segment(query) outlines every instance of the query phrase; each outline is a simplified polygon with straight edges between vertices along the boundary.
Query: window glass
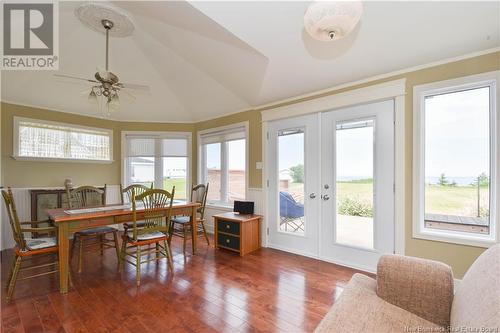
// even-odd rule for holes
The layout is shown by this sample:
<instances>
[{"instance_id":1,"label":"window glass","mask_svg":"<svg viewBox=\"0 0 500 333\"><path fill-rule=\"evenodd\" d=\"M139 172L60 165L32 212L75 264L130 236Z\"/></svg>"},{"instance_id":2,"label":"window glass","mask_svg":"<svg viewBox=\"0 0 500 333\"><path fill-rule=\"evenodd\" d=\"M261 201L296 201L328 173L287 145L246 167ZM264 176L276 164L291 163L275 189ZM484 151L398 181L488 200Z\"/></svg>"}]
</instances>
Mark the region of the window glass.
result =
<instances>
[{"instance_id":1,"label":"window glass","mask_svg":"<svg viewBox=\"0 0 500 333\"><path fill-rule=\"evenodd\" d=\"M235 127L222 130L216 130L201 134L199 142L202 148L200 159L202 161L200 173L201 178L200 183L209 183L209 189L207 197L207 202L217 205L230 206L236 200L245 200L246 194L246 132L244 127Z\"/></svg>"},{"instance_id":2,"label":"window glass","mask_svg":"<svg viewBox=\"0 0 500 333\"><path fill-rule=\"evenodd\" d=\"M336 197L335 195L337 213L336 224L336 243L357 246L372 249L374 236L374 213L373 209L374 191L374 183L373 178L374 172L374 139L375 123L373 119L343 122L336 125Z\"/></svg>"},{"instance_id":3,"label":"window glass","mask_svg":"<svg viewBox=\"0 0 500 333\"><path fill-rule=\"evenodd\" d=\"M425 227L432 228L489 234L490 195L490 87L483 87L474 89L453 92L426 97L424 101L425 113Z\"/></svg>"},{"instance_id":4,"label":"window glass","mask_svg":"<svg viewBox=\"0 0 500 333\"><path fill-rule=\"evenodd\" d=\"M103 130L72 127L61 124L49 123L23 120L18 122L18 150L15 154L20 157L49 158L57 158L81 160L100 160L107 161L111 160L111 132Z\"/></svg>"},{"instance_id":5,"label":"window glass","mask_svg":"<svg viewBox=\"0 0 500 333\"><path fill-rule=\"evenodd\" d=\"M188 160L187 157L163 157L163 188L170 192L175 185L175 199L185 200L188 198L187 191L187 165Z\"/></svg>"},{"instance_id":6,"label":"window glass","mask_svg":"<svg viewBox=\"0 0 500 333\"><path fill-rule=\"evenodd\" d=\"M245 200L246 179L246 175L245 171L246 167L246 143L244 138L240 140L235 140L227 142L228 178L228 202L234 202L234 200Z\"/></svg>"},{"instance_id":7,"label":"window glass","mask_svg":"<svg viewBox=\"0 0 500 333\"><path fill-rule=\"evenodd\" d=\"M205 166L206 180L209 184L209 190L207 196L208 201L221 201L221 171L221 143L213 143L205 145Z\"/></svg>"},{"instance_id":8,"label":"window glass","mask_svg":"<svg viewBox=\"0 0 500 333\"><path fill-rule=\"evenodd\" d=\"M175 186L175 199L184 200L189 199L189 174L188 170L189 166L188 145L189 141L187 138L179 137L169 138L159 134L150 136L142 134L132 135L126 137L127 144L126 159L125 158L126 166L127 184L139 183L156 188L162 188L168 191L172 191L173 186Z\"/></svg>"},{"instance_id":9,"label":"window glass","mask_svg":"<svg viewBox=\"0 0 500 333\"><path fill-rule=\"evenodd\" d=\"M130 183L138 184L142 184L147 186L151 186L155 179L155 157L130 157Z\"/></svg>"},{"instance_id":10,"label":"window glass","mask_svg":"<svg viewBox=\"0 0 500 333\"><path fill-rule=\"evenodd\" d=\"M278 150L279 208L278 231L293 233L303 235L305 231L306 223L304 208L304 192L305 170L304 147L305 137L303 129L292 129L280 131L278 135Z\"/></svg>"}]
</instances>

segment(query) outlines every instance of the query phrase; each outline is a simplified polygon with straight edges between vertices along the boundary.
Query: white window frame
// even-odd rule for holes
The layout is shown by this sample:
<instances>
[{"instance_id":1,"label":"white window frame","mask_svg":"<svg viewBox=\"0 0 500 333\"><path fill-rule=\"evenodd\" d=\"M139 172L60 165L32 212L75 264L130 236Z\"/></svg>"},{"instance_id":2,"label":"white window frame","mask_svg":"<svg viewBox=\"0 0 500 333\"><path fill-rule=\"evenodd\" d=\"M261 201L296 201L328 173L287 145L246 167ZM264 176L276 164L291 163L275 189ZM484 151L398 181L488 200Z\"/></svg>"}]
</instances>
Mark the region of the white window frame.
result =
<instances>
[{"instance_id":1,"label":"white window frame","mask_svg":"<svg viewBox=\"0 0 500 333\"><path fill-rule=\"evenodd\" d=\"M203 130L197 132L198 166L198 179L200 183L206 183L205 161L206 159L204 148L202 142L202 136L214 133L222 132L226 131L229 132L237 128L244 128L245 136L245 201L248 197L249 179L249 126L249 122L247 121L229 125ZM221 145L221 197L225 197L223 191L227 191L227 158L225 149ZM230 202L224 201L214 201L208 202L207 200L207 206L217 208L227 208L232 207Z\"/></svg>"},{"instance_id":2,"label":"white window frame","mask_svg":"<svg viewBox=\"0 0 500 333\"><path fill-rule=\"evenodd\" d=\"M192 164L192 132L169 132L147 131L121 131L121 174L122 184L126 185L128 184L129 174L128 166L126 162L128 155L127 140L127 136L133 136L139 138L159 139L155 141L155 160L162 161L161 157L163 157L161 147L158 146L162 139L187 139L187 162L186 185L186 197L189 201L190 191L192 184L192 172L191 168ZM162 163L155 163L155 173L154 188L163 188L163 180L158 177L162 174Z\"/></svg>"},{"instance_id":3,"label":"white window frame","mask_svg":"<svg viewBox=\"0 0 500 333\"><path fill-rule=\"evenodd\" d=\"M415 238L482 247L489 247L500 241L499 216L500 198L499 194L500 186L499 182L500 152L499 134L500 120L498 105L500 71L496 71L416 86L413 90L413 237ZM459 231L432 229L425 227L425 209L424 205L425 185L425 135L424 103L425 97L435 95L473 89L482 87L490 87L490 188L490 219L489 234L485 235Z\"/></svg>"},{"instance_id":4,"label":"white window frame","mask_svg":"<svg viewBox=\"0 0 500 333\"><path fill-rule=\"evenodd\" d=\"M14 116L13 133L13 151L12 158L22 161L52 162L65 162L88 163L96 163L109 164L113 162L113 130L105 128L83 126L70 123L57 122L23 117ZM109 138L110 150L108 160L81 159L73 158L59 158L45 157L23 156L19 156L19 127L20 123L25 121L28 122L72 128L77 129L92 130L106 132Z\"/></svg>"}]
</instances>

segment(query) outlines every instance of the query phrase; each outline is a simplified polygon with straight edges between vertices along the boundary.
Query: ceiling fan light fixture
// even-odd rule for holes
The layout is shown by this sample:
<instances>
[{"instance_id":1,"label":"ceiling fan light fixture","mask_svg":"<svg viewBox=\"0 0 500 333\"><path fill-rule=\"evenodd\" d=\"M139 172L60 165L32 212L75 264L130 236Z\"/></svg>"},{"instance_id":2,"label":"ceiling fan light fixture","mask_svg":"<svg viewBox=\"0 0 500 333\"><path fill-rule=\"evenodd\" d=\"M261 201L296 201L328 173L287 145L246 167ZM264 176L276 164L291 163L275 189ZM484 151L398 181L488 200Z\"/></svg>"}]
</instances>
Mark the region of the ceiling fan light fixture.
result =
<instances>
[{"instance_id":1,"label":"ceiling fan light fixture","mask_svg":"<svg viewBox=\"0 0 500 333\"><path fill-rule=\"evenodd\" d=\"M363 6L361 1L315 1L309 6L304 15L304 28L312 38L322 41L331 41L338 40L346 36L355 28L359 21L363 12Z\"/></svg>"},{"instance_id":2,"label":"ceiling fan light fixture","mask_svg":"<svg viewBox=\"0 0 500 333\"><path fill-rule=\"evenodd\" d=\"M97 104L98 101L97 96L93 88L92 88L88 96L88 101L93 104Z\"/></svg>"},{"instance_id":3,"label":"ceiling fan light fixture","mask_svg":"<svg viewBox=\"0 0 500 333\"><path fill-rule=\"evenodd\" d=\"M112 5L94 2L90 2L79 6L75 9L75 14L84 25L96 31L104 33L105 37L105 70L98 70L94 75L95 79L89 79L62 74L54 74L55 76L69 78L86 81L93 84L88 95L88 99L89 103L96 107L98 111L105 116L109 116L111 112L119 110L120 103L118 94L122 88L135 89L149 89L149 87L144 85L124 84L120 82L118 76L113 73L109 70L109 64L110 36L119 37L124 37L129 36L133 33L134 25L129 16ZM134 97L125 91L124 93Z\"/></svg>"}]
</instances>

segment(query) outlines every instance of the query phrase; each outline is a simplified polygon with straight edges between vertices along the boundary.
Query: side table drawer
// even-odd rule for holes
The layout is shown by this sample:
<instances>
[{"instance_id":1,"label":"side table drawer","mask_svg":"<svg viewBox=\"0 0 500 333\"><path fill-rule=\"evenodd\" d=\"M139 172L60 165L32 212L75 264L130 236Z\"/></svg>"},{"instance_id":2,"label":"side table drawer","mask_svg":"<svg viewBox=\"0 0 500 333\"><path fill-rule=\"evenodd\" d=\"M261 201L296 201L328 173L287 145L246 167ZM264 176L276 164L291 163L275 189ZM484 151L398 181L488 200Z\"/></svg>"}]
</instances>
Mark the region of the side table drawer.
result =
<instances>
[{"instance_id":1,"label":"side table drawer","mask_svg":"<svg viewBox=\"0 0 500 333\"><path fill-rule=\"evenodd\" d=\"M218 232L217 241L218 246L230 248L235 250L238 251L240 250L240 238L238 237L228 235L219 233Z\"/></svg>"},{"instance_id":2,"label":"side table drawer","mask_svg":"<svg viewBox=\"0 0 500 333\"><path fill-rule=\"evenodd\" d=\"M217 227L219 232L222 232L238 236L240 235L240 224L237 222L228 221L222 220L218 220L217 224L218 223Z\"/></svg>"}]
</instances>

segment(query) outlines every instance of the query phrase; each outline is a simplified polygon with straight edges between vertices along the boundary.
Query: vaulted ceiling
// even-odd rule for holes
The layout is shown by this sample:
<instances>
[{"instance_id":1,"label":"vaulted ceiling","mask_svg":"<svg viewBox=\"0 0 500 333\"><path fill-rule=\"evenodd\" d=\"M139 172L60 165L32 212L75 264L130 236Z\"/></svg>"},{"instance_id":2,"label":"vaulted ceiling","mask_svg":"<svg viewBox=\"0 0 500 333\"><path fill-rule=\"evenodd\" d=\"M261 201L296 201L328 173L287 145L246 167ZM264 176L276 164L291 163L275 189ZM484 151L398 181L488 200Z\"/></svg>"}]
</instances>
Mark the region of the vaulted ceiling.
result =
<instances>
[{"instance_id":1,"label":"vaulted ceiling","mask_svg":"<svg viewBox=\"0 0 500 333\"><path fill-rule=\"evenodd\" d=\"M122 99L120 110L111 116L117 120L135 121L192 122L211 118L349 82L414 66L500 46L500 2L364 2L364 12L360 23L353 33L339 41L326 43L313 40L303 30L303 15L309 2L271 2L267 1L227 2L116 1L111 4L128 13L135 24L134 35L123 38L111 38L110 70L119 76L121 81L149 85L150 92L134 92L136 100ZM87 85L55 78L52 71L3 71L2 76L2 100L10 102L93 116L99 115L86 99ZM60 53L59 73L91 78L98 67L104 67L104 35L85 27L73 14L80 2L60 2Z\"/></svg>"}]
</instances>

